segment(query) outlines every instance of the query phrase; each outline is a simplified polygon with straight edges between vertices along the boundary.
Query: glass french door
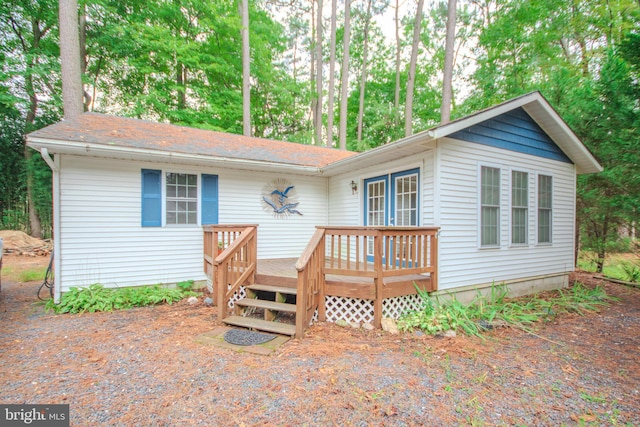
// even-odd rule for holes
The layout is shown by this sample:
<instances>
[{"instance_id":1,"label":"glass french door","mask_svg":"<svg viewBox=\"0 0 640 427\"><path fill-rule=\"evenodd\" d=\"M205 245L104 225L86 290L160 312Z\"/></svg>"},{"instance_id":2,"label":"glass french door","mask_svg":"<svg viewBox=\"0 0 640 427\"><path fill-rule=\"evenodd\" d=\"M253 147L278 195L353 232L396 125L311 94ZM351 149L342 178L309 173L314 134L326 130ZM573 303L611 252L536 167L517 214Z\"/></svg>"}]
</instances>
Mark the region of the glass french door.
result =
<instances>
[{"instance_id":1,"label":"glass french door","mask_svg":"<svg viewBox=\"0 0 640 427\"><path fill-rule=\"evenodd\" d=\"M371 178L364 180L365 188L364 194L365 202L364 222L368 226L419 226L419 168L400 172ZM373 257L373 238L368 238L367 253L368 257Z\"/></svg>"}]
</instances>

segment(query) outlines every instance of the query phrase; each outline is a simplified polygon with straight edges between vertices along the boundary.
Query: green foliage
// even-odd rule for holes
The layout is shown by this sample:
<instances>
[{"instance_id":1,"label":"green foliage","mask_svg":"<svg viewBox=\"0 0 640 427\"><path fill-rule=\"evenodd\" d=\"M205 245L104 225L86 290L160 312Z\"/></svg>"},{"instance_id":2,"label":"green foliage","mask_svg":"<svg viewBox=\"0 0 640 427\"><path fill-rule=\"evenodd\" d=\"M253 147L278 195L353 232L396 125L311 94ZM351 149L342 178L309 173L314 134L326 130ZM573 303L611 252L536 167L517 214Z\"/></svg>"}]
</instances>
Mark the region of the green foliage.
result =
<instances>
[{"instance_id":1,"label":"green foliage","mask_svg":"<svg viewBox=\"0 0 640 427\"><path fill-rule=\"evenodd\" d=\"M420 329L430 334L435 334L448 330L462 330L465 334L482 337L483 332L488 328L495 326L510 326L526 329L534 323L555 318L558 314L571 312L581 314L597 310L608 303L612 298L606 295L605 291L598 286L592 290L577 282L568 290L558 290L556 295L544 298L538 295L513 299L507 298L507 289L503 286L492 286L490 294L486 296L479 293L470 304L464 305L451 295L442 302L437 296L434 298L417 288L424 305L423 309L407 313L399 319L398 326L402 330Z\"/></svg>"},{"instance_id":2,"label":"green foliage","mask_svg":"<svg viewBox=\"0 0 640 427\"><path fill-rule=\"evenodd\" d=\"M39 268L37 269L29 269L21 271L19 275L19 281L23 283L27 282L36 281L41 281L45 276L46 268Z\"/></svg>"},{"instance_id":3,"label":"green foliage","mask_svg":"<svg viewBox=\"0 0 640 427\"><path fill-rule=\"evenodd\" d=\"M194 286L194 282L193 280L189 280L187 281L183 281L176 284L177 288L184 292L191 291L192 291Z\"/></svg>"},{"instance_id":4,"label":"green foliage","mask_svg":"<svg viewBox=\"0 0 640 427\"><path fill-rule=\"evenodd\" d=\"M57 313L81 313L86 312L109 311L164 303L171 304L195 293L186 288L188 283L193 284L193 282L181 282L181 288L170 288L159 285L125 288L106 288L102 285L96 284L81 288L72 287L69 292L62 295L60 303L56 304L51 300L47 301L46 308Z\"/></svg>"},{"instance_id":5,"label":"green foliage","mask_svg":"<svg viewBox=\"0 0 640 427\"><path fill-rule=\"evenodd\" d=\"M629 281L629 282L640 283L640 266L636 263L626 262L621 264L621 268L624 274L623 279Z\"/></svg>"}]
</instances>

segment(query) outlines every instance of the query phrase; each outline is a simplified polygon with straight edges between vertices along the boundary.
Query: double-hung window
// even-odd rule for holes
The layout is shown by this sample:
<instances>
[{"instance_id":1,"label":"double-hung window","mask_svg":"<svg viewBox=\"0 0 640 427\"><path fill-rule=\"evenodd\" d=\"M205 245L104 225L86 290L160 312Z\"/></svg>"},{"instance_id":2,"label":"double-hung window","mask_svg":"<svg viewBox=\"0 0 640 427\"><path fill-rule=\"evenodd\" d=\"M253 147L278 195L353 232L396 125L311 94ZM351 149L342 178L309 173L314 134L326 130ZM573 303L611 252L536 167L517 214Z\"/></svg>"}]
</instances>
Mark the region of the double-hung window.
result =
<instances>
[{"instance_id":1,"label":"double-hung window","mask_svg":"<svg viewBox=\"0 0 640 427\"><path fill-rule=\"evenodd\" d=\"M528 172L512 171L512 175L511 190L512 194L511 201L512 208L511 227L511 243L517 245L523 245L528 243L528 205L529 201L528 192Z\"/></svg>"},{"instance_id":2,"label":"double-hung window","mask_svg":"<svg viewBox=\"0 0 640 427\"><path fill-rule=\"evenodd\" d=\"M545 175L538 175L538 243L552 243L552 177Z\"/></svg>"},{"instance_id":3,"label":"double-hung window","mask_svg":"<svg viewBox=\"0 0 640 427\"><path fill-rule=\"evenodd\" d=\"M482 247L492 247L499 246L500 236L499 237L500 205L500 168L481 166L480 212L481 216L480 235L480 243Z\"/></svg>"},{"instance_id":4,"label":"double-hung window","mask_svg":"<svg viewBox=\"0 0 640 427\"><path fill-rule=\"evenodd\" d=\"M166 224L197 224L198 197L197 196L197 175L193 174L166 172L165 183L166 181Z\"/></svg>"},{"instance_id":5,"label":"double-hung window","mask_svg":"<svg viewBox=\"0 0 640 427\"><path fill-rule=\"evenodd\" d=\"M163 225L179 225L216 224L218 220L218 175L180 173L158 170L142 169L142 202L141 223L142 227L159 227Z\"/></svg>"}]
</instances>

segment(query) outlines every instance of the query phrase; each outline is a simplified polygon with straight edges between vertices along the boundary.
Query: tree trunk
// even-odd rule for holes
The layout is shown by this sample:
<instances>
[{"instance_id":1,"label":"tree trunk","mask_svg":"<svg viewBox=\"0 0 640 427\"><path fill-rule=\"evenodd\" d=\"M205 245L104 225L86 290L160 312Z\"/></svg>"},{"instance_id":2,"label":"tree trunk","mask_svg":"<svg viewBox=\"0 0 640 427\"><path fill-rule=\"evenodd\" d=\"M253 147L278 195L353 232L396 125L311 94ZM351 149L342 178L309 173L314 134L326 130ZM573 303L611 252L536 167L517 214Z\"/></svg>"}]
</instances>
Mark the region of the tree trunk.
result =
<instances>
[{"instance_id":1,"label":"tree trunk","mask_svg":"<svg viewBox=\"0 0 640 427\"><path fill-rule=\"evenodd\" d=\"M310 91L311 95L310 116L313 129L312 143L316 145L316 136L315 132L317 127L316 118L316 112L318 100L315 94L316 82L317 75L315 69L316 60L315 58L317 50L315 49L316 37L316 30L315 7L314 9L315 1L311 0L311 43L312 45L310 49L310 80L311 86Z\"/></svg>"},{"instance_id":2,"label":"tree trunk","mask_svg":"<svg viewBox=\"0 0 640 427\"><path fill-rule=\"evenodd\" d=\"M339 145L341 150L346 150L347 107L348 95L349 66L350 54L349 48L350 44L350 0L345 0L345 15L343 47L343 52L341 78L340 120L339 139Z\"/></svg>"},{"instance_id":3,"label":"tree trunk","mask_svg":"<svg viewBox=\"0 0 640 427\"><path fill-rule=\"evenodd\" d=\"M31 167L32 150L26 144L26 135L33 130L33 126L35 119L38 106L38 99L34 91L32 72L34 66L33 62L34 60L32 57L27 63L27 72L25 76L25 88L29 98L29 109L26 115L25 122L24 155L27 173L26 175L28 208L30 231L30 236L38 238L42 238L42 233L41 222L36 210L33 194L33 171ZM37 47L38 41L37 37L34 41L34 47Z\"/></svg>"},{"instance_id":4,"label":"tree trunk","mask_svg":"<svg viewBox=\"0 0 640 427\"><path fill-rule=\"evenodd\" d=\"M323 103L322 88L322 28L322 14L323 4L322 0L317 0L316 31L316 98L317 100L315 114L315 145L322 145L322 107Z\"/></svg>"},{"instance_id":5,"label":"tree trunk","mask_svg":"<svg viewBox=\"0 0 640 427\"><path fill-rule=\"evenodd\" d=\"M418 50L420 38L422 15L424 0L418 0L416 15L414 24L414 28L412 48L409 73L408 72L407 88L405 108L405 136L410 136L412 133L412 110L414 90L417 59Z\"/></svg>"},{"instance_id":6,"label":"tree trunk","mask_svg":"<svg viewBox=\"0 0 640 427\"><path fill-rule=\"evenodd\" d=\"M84 112L81 72L80 45L78 25L78 5L77 0L59 0L59 7L60 31L60 53L62 77L62 88L64 115L65 119L70 119L78 116Z\"/></svg>"},{"instance_id":7,"label":"tree trunk","mask_svg":"<svg viewBox=\"0 0 640 427\"><path fill-rule=\"evenodd\" d=\"M396 126L398 126L400 119L399 105L400 91L400 67L401 45L400 33L399 10L399 0L396 0L395 13L395 25L396 47L396 75L395 86L394 109L394 121Z\"/></svg>"},{"instance_id":8,"label":"tree trunk","mask_svg":"<svg viewBox=\"0 0 640 427\"><path fill-rule=\"evenodd\" d=\"M445 124L450 121L450 117L453 91L452 90L453 63L454 51L456 16L456 0L448 0L448 5L446 29L445 52L443 76L443 92L441 108L441 124Z\"/></svg>"},{"instance_id":9,"label":"tree trunk","mask_svg":"<svg viewBox=\"0 0 640 427\"><path fill-rule=\"evenodd\" d=\"M337 0L332 0L331 24L330 47L329 81L327 119L327 147L333 147L333 133L334 111L335 85L335 67L336 45L336 30Z\"/></svg>"},{"instance_id":10,"label":"tree trunk","mask_svg":"<svg viewBox=\"0 0 640 427\"><path fill-rule=\"evenodd\" d=\"M177 97L177 107L181 110L186 108L186 74L184 65L178 61L177 65L176 80L176 84L178 92Z\"/></svg>"},{"instance_id":11,"label":"tree trunk","mask_svg":"<svg viewBox=\"0 0 640 427\"><path fill-rule=\"evenodd\" d=\"M358 142L362 141L363 118L364 114L364 107L365 87L367 76L368 43L369 41L368 36L371 17L372 0L368 0L366 18L364 29L363 38L364 43L360 87L360 92L359 107L357 129L357 140Z\"/></svg>"},{"instance_id":12,"label":"tree trunk","mask_svg":"<svg viewBox=\"0 0 640 427\"><path fill-rule=\"evenodd\" d=\"M241 5L242 33L242 57L243 79L242 85L243 101L243 134L246 136L252 136L251 127L250 89L250 52L249 29L249 15L248 0L242 0Z\"/></svg>"},{"instance_id":13,"label":"tree trunk","mask_svg":"<svg viewBox=\"0 0 640 427\"><path fill-rule=\"evenodd\" d=\"M86 27L87 23L86 14L86 3L83 3L81 12L79 16L79 37L81 69L81 74L82 76L86 75L87 65L86 40ZM89 111L93 100L92 97L83 85L83 111Z\"/></svg>"}]
</instances>

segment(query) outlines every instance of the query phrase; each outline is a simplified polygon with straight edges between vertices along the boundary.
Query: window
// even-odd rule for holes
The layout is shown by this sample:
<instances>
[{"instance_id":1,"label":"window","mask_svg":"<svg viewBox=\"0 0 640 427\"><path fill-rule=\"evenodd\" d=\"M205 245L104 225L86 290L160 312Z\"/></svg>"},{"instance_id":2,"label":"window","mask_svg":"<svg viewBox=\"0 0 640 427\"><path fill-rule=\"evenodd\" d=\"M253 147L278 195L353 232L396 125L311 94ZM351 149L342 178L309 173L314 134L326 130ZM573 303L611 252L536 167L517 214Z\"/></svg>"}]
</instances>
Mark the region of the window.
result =
<instances>
[{"instance_id":1,"label":"window","mask_svg":"<svg viewBox=\"0 0 640 427\"><path fill-rule=\"evenodd\" d=\"M512 209L511 234L511 240L512 244L526 244L528 241L528 172L512 171L512 178L511 187L512 197L511 201Z\"/></svg>"},{"instance_id":2,"label":"window","mask_svg":"<svg viewBox=\"0 0 640 427\"><path fill-rule=\"evenodd\" d=\"M192 174L168 172L164 173L160 170L154 170L142 169L142 180L141 223L142 227L160 227L164 224L169 225L179 225L214 224L218 223L218 175L201 174L200 178L197 174Z\"/></svg>"},{"instance_id":3,"label":"window","mask_svg":"<svg viewBox=\"0 0 640 427\"><path fill-rule=\"evenodd\" d=\"M197 207L198 203L197 192L197 175L166 172L166 224L197 224Z\"/></svg>"},{"instance_id":4,"label":"window","mask_svg":"<svg viewBox=\"0 0 640 427\"><path fill-rule=\"evenodd\" d=\"M540 175L538 177L538 243L551 243L552 231L552 176Z\"/></svg>"},{"instance_id":5,"label":"window","mask_svg":"<svg viewBox=\"0 0 640 427\"><path fill-rule=\"evenodd\" d=\"M496 168L483 166L481 169L481 224L480 228L481 238L481 246L499 246L499 240L500 199L500 169Z\"/></svg>"}]
</instances>

